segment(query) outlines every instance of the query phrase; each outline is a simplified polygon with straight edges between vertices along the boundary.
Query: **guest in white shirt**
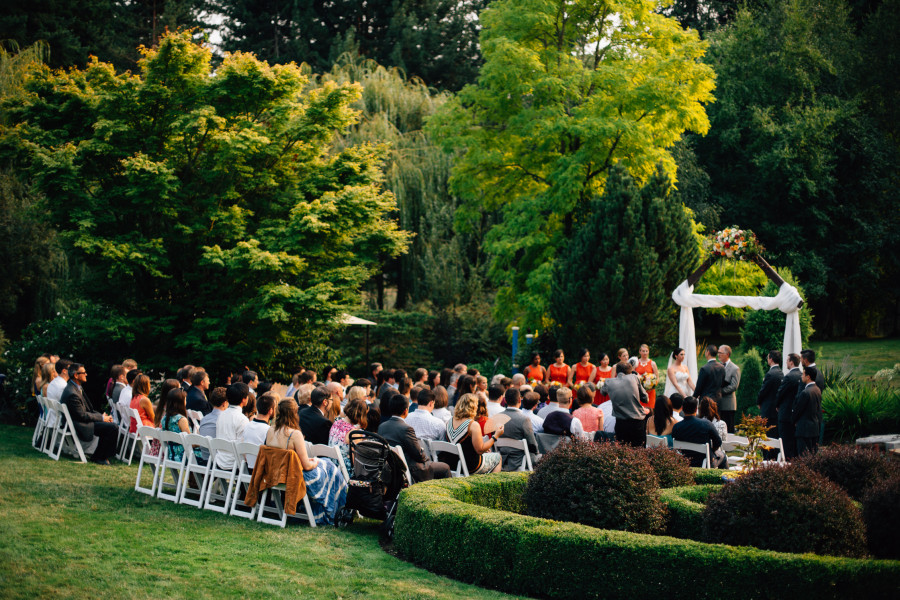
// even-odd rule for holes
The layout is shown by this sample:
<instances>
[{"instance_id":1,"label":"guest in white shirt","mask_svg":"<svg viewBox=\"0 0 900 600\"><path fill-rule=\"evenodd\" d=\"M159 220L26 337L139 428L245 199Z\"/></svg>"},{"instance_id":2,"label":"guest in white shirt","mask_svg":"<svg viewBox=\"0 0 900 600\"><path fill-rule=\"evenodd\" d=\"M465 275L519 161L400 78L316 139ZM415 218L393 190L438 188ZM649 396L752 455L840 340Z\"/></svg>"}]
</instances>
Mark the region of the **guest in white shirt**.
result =
<instances>
[{"instance_id":1,"label":"guest in white shirt","mask_svg":"<svg viewBox=\"0 0 900 600\"><path fill-rule=\"evenodd\" d=\"M256 404L257 412L255 416L247 425L243 434L243 442L260 445L264 444L270 428L269 423L274 414L276 404L280 399L276 393L270 391L263 394L257 399ZM248 462L248 466L252 469L255 465L256 456L247 456Z\"/></svg>"},{"instance_id":2,"label":"guest in white shirt","mask_svg":"<svg viewBox=\"0 0 900 600\"><path fill-rule=\"evenodd\" d=\"M606 400L597 407L603 412L604 420L603 432L611 434L615 434L615 427L616 419L613 413L613 409L611 400Z\"/></svg>"},{"instance_id":3,"label":"guest in white shirt","mask_svg":"<svg viewBox=\"0 0 900 600\"><path fill-rule=\"evenodd\" d=\"M56 364L57 377L51 380L47 387L46 398L57 401L61 401L62 394L69 381L69 375L68 370L73 362L67 359L60 359Z\"/></svg>"},{"instance_id":4,"label":"guest in white shirt","mask_svg":"<svg viewBox=\"0 0 900 600\"><path fill-rule=\"evenodd\" d=\"M543 425L544 419L535 414L533 411L540 401L540 395L536 392L527 392L522 398L522 405L521 409L527 418L531 421L534 433L543 433Z\"/></svg>"},{"instance_id":5,"label":"guest in white shirt","mask_svg":"<svg viewBox=\"0 0 900 600\"><path fill-rule=\"evenodd\" d=\"M423 440L445 440L444 434L446 427L444 421L432 415L435 404L435 393L427 389L421 389L417 398L418 402L418 406L417 410L408 414L405 420L407 425L411 426L415 432L418 439Z\"/></svg>"},{"instance_id":6,"label":"guest in white shirt","mask_svg":"<svg viewBox=\"0 0 900 600\"><path fill-rule=\"evenodd\" d=\"M246 383L235 383L227 388L226 395L229 406L218 418L216 426L216 437L222 439L233 442L243 442L243 435L249 420L243 415L242 408L247 402L251 391ZM230 452L217 452L216 461L218 467L227 470L233 467L236 457Z\"/></svg>"},{"instance_id":7,"label":"guest in white shirt","mask_svg":"<svg viewBox=\"0 0 900 600\"><path fill-rule=\"evenodd\" d=\"M487 391L488 396L487 407L489 418L499 414L505 410L501 403L501 400L504 395L504 391L502 387L498 385L492 385Z\"/></svg>"},{"instance_id":8,"label":"guest in white shirt","mask_svg":"<svg viewBox=\"0 0 900 600\"><path fill-rule=\"evenodd\" d=\"M432 411L432 415L442 420L445 425L452 418L452 414L448 408L449 400L447 389L440 385L437 385L433 391L435 399L434 410Z\"/></svg>"},{"instance_id":9,"label":"guest in white shirt","mask_svg":"<svg viewBox=\"0 0 900 600\"><path fill-rule=\"evenodd\" d=\"M209 401L213 408L211 412L204 416L200 422L197 434L211 438L216 438L218 417L229 407L227 400L225 387L217 387L212 390L210 394ZM202 458L204 464L208 461L209 451L205 448L200 448Z\"/></svg>"},{"instance_id":10,"label":"guest in white shirt","mask_svg":"<svg viewBox=\"0 0 900 600\"><path fill-rule=\"evenodd\" d=\"M117 405L124 409L130 408L132 397L133 399L133 383L136 378L141 372L136 369L129 371L126 375L126 381L127 383L120 393Z\"/></svg>"},{"instance_id":11,"label":"guest in white shirt","mask_svg":"<svg viewBox=\"0 0 900 600\"><path fill-rule=\"evenodd\" d=\"M568 388L554 386L549 389L548 403L536 414L541 418L544 419L551 413L559 409L559 405L557 399L559 392L564 389L568 390ZM570 396L571 398L571 391L569 391Z\"/></svg>"}]
</instances>

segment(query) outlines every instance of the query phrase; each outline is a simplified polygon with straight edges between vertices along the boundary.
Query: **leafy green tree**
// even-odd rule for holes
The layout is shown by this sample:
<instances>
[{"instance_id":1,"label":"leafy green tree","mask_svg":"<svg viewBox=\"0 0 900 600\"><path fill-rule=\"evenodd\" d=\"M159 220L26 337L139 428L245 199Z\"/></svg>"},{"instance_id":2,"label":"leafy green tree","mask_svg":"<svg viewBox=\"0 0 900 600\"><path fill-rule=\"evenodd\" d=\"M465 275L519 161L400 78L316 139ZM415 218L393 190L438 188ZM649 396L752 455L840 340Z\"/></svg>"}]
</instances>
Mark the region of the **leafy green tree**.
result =
<instances>
[{"instance_id":1,"label":"leafy green tree","mask_svg":"<svg viewBox=\"0 0 900 600\"><path fill-rule=\"evenodd\" d=\"M698 61L706 48L694 32L685 32L677 23L654 12L655 2L498 0L482 13L481 44L485 59L477 84L464 87L430 122L428 132L451 150L463 152L453 169L452 189L466 200L455 219L460 232L498 211L503 218L488 231L486 249L491 256L490 275L499 288L496 314L503 320L520 319L522 327L543 327L550 306L550 283L558 250L592 214L591 199L602 194L607 172L618 163L641 182L651 176L660 161L670 173L675 167L668 149L686 129L704 133L708 126L703 104L712 100L713 73Z\"/></svg>"},{"instance_id":2,"label":"leafy green tree","mask_svg":"<svg viewBox=\"0 0 900 600\"><path fill-rule=\"evenodd\" d=\"M746 350L755 349L760 357L765 357L770 350L780 350L783 346L785 326L785 314L779 310L756 310L747 312L745 322L741 330L741 347ZM787 282L797 288L804 300L804 304L800 311L800 323L802 344L804 348L808 346L808 341L814 330L812 326L813 315L809 305L805 301L807 297L802 286L798 284L790 269L775 267L776 272ZM772 281L768 281L761 294L762 296L773 297L777 295L778 289Z\"/></svg>"},{"instance_id":3,"label":"leafy green tree","mask_svg":"<svg viewBox=\"0 0 900 600\"><path fill-rule=\"evenodd\" d=\"M671 342L677 323L677 306L671 301L671 291L695 268L699 254L688 211L668 194L671 180L661 167L642 188L622 168L618 166L611 170L604 197L593 202L590 220L581 227L560 254L555 264L551 293L551 315L556 325L557 339L569 353L581 346L608 350L619 346L636 347L642 343Z\"/></svg>"},{"instance_id":4,"label":"leafy green tree","mask_svg":"<svg viewBox=\"0 0 900 600\"><path fill-rule=\"evenodd\" d=\"M349 105L359 97L360 86L331 84L305 92L306 79L295 65L270 66L247 54L231 54L211 76L209 50L192 43L189 33L165 34L157 50L145 50L139 76L116 75L111 65L93 61L87 69L65 72L37 71L28 85L28 101L8 109L27 153L35 186L49 198L46 212L72 255L86 266L83 293L128 316L141 352L165 365L174 365L183 354L203 364L254 364L276 373L302 357L305 342L327 339L340 312L358 301L358 290L377 268L379 255L396 256L405 250L408 238L387 215L396 209L393 196L381 189L381 148L359 145L332 152L330 141L357 118Z\"/></svg>"},{"instance_id":5,"label":"leafy green tree","mask_svg":"<svg viewBox=\"0 0 900 600\"><path fill-rule=\"evenodd\" d=\"M354 0L315 0L308 2L285 0L217 0L218 11L225 16L224 48L230 51L248 51L269 62L307 62L316 70L327 72L343 53L350 52L387 66L401 68L409 77L419 77L429 85L445 89L457 89L475 79L480 62L478 43L478 22L475 16L487 4L487 0L396 0L389 2L361 2Z\"/></svg>"}]
</instances>

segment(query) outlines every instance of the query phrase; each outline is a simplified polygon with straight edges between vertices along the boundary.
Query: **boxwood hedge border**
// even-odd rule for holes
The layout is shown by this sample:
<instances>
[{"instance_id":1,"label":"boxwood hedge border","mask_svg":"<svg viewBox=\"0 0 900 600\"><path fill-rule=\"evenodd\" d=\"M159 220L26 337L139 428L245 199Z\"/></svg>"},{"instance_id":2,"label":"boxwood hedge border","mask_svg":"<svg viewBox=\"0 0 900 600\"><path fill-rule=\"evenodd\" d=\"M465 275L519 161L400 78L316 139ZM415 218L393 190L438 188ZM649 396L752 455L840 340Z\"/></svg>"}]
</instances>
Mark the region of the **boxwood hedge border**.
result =
<instances>
[{"instance_id":1,"label":"boxwood hedge border","mask_svg":"<svg viewBox=\"0 0 900 600\"><path fill-rule=\"evenodd\" d=\"M522 496L528 473L501 473L417 484L401 493L396 521L394 548L407 559L433 571L466 582L511 593L550 598L647 598L720 600L801 596L836 599L865 596L867 600L895 600L900 590L900 561L872 560L790 554L674 538L592 528L582 525L523 516ZM714 483L720 475L716 472L700 473L696 478L699 483Z\"/></svg>"}]
</instances>

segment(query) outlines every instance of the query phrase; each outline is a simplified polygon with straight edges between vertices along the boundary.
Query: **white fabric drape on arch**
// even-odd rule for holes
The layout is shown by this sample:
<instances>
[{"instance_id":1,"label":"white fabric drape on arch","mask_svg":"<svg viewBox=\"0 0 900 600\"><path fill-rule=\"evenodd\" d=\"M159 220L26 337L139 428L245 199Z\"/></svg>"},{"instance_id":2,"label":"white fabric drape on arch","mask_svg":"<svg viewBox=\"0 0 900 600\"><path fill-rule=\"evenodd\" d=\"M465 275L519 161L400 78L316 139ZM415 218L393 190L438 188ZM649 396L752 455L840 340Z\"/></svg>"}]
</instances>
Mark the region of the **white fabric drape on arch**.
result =
<instances>
[{"instance_id":1,"label":"white fabric drape on arch","mask_svg":"<svg viewBox=\"0 0 900 600\"><path fill-rule=\"evenodd\" d=\"M786 282L782 284L777 295L773 297L727 296L693 294L693 288L686 279L672 292L672 298L681 308L679 330L679 346L685 350L685 358L692 380L696 383L698 370L695 328L692 309L696 307L713 308L728 306L739 308L749 308L757 310L780 310L786 314L786 324L783 345L783 370L787 371L786 363L788 354L801 352L801 337L798 306L802 300L797 289Z\"/></svg>"}]
</instances>

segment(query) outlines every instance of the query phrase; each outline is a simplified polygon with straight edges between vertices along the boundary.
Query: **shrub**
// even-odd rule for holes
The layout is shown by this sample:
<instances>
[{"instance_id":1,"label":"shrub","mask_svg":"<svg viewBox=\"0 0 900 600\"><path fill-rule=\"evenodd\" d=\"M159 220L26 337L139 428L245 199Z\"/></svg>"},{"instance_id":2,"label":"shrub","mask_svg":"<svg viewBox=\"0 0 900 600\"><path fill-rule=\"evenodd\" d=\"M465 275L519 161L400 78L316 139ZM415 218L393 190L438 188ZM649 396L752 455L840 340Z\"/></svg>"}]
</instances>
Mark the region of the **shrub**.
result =
<instances>
[{"instance_id":1,"label":"shrub","mask_svg":"<svg viewBox=\"0 0 900 600\"><path fill-rule=\"evenodd\" d=\"M882 558L900 559L900 474L896 473L891 477L877 482L869 488L863 498L862 505L863 519L866 525L869 550L877 557Z\"/></svg>"},{"instance_id":2,"label":"shrub","mask_svg":"<svg viewBox=\"0 0 900 600\"><path fill-rule=\"evenodd\" d=\"M721 475L727 471L723 469L716 469L694 468L692 470L694 474L694 480L697 485L714 484L720 485L725 484Z\"/></svg>"},{"instance_id":3,"label":"shrub","mask_svg":"<svg viewBox=\"0 0 900 600\"><path fill-rule=\"evenodd\" d=\"M527 475L517 472L423 482L401 492L393 546L400 554L437 573L482 586L529 597L615 600L639 598L665 598L669 600L736 600L796 597L835 600L865 596L866 600L895 600L900 571L900 562L785 554L745 547L726 547L688 540L618 531L602 530L574 523L563 523L516 514L471 503L486 495L499 508L514 507L517 495L526 487ZM653 564L653 577L643 576L632 566ZM694 471L700 476L712 477L713 471ZM702 486L687 488L692 498Z\"/></svg>"},{"instance_id":4,"label":"shrub","mask_svg":"<svg viewBox=\"0 0 900 600\"><path fill-rule=\"evenodd\" d=\"M641 450L614 444L573 443L560 446L543 458L529 479L525 494L525 503L529 515L563 521L573 521L596 527L648 533L662 531L665 525L665 515L658 501L658 480L645 452Z\"/></svg>"},{"instance_id":5,"label":"shrub","mask_svg":"<svg viewBox=\"0 0 900 600\"><path fill-rule=\"evenodd\" d=\"M660 494L661 501L667 506L668 516L666 534L678 538L702 541L703 537L703 514L708 496L721 488L718 484L704 484L670 488L662 490Z\"/></svg>"},{"instance_id":6,"label":"shrub","mask_svg":"<svg viewBox=\"0 0 900 600\"><path fill-rule=\"evenodd\" d=\"M737 404L736 415L738 419L744 414L750 414L751 409L757 406L758 393L762 385L764 374L764 362L759 353L752 347L745 355L744 359L741 364L741 373L740 384L736 392L736 398Z\"/></svg>"},{"instance_id":7,"label":"shrub","mask_svg":"<svg viewBox=\"0 0 900 600\"><path fill-rule=\"evenodd\" d=\"M746 545L785 552L828 554L847 556L862 556L865 550L862 519L859 510L840 487L802 465L790 465L785 467L766 467L753 470L722 487L721 491L710 497L704 515L704 540L734 545Z\"/></svg>"},{"instance_id":8,"label":"shrub","mask_svg":"<svg viewBox=\"0 0 900 600\"><path fill-rule=\"evenodd\" d=\"M661 488L671 488L681 486L691 486L695 484L693 472L691 468L689 459L682 455L667 448L655 447L644 450L656 475Z\"/></svg>"},{"instance_id":9,"label":"shrub","mask_svg":"<svg viewBox=\"0 0 900 600\"><path fill-rule=\"evenodd\" d=\"M823 448L816 454L803 457L801 463L843 488L854 500L861 500L867 488L879 481L885 479L899 470L886 455L873 448L845 445L834 445Z\"/></svg>"},{"instance_id":10,"label":"shrub","mask_svg":"<svg viewBox=\"0 0 900 600\"><path fill-rule=\"evenodd\" d=\"M859 437L888 433L900 429L900 389L875 386L864 383L858 383L843 386L827 387L823 393L822 406L826 423L826 432L830 438L839 441L852 441Z\"/></svg>"}]
</instances>

